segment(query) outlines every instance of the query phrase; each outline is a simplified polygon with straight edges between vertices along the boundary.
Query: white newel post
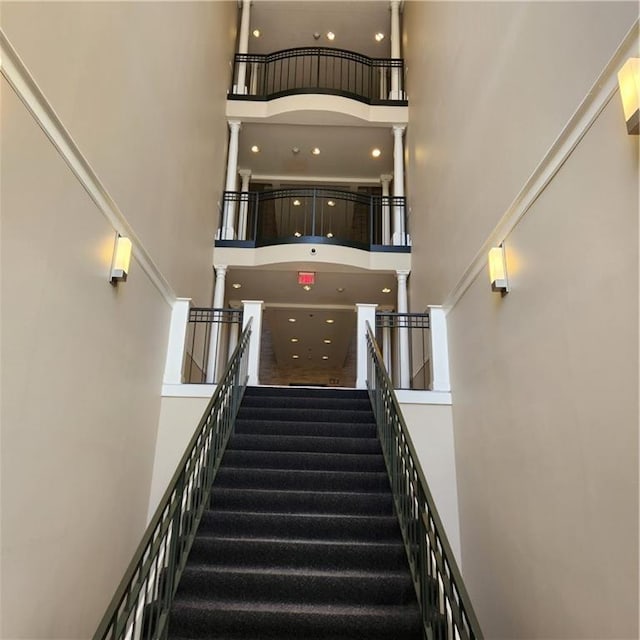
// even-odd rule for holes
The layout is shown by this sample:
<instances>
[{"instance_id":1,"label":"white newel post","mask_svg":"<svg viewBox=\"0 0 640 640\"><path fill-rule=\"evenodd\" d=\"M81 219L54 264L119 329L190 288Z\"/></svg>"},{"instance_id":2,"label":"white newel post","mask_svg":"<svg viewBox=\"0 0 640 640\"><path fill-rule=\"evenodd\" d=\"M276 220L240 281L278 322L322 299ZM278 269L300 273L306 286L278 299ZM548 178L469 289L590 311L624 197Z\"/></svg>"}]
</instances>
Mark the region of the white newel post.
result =
<instances>
[{"instance_id":1,"label":"white newel post","mask_svg":"<svg viewBox=\"0 0 640 640\"><path fill-rule=\"evenodd\" d=\"M429 306L430 345L431 355L430 360L431 390L436 391L451 392L449 365L447 324L445 312L441 306Z\"/></svg>"},{"instance_id":2,"label":"white newel post","mask_svg":"<svg viewBox=\"0 0 640 640\"><path fill-rule=\"evenodd\" d=\"M356 303L357 315L357 375L356 386L359 390L367 388L367 357L368 357L366 336L367 334L367 322L374 333L375 331L376 321L375 317L377 305L372 304Z\"/></svg>"},{"instance_id":3,"label":"white newel post","mask_svg":"<svg viewBox=\"0 0 640 640\"><path fill-rule=\"evenodd\" d=\"M242 0L242 6L241 23L238 44L238 54L247 54L249 46L250 12L251 0ZM235 89L236 94L247 94L246 79L247 62L239 62L238 67L237 83Z\"/></svg>"},{"instance_id":4,"label":"white newel post","mask_svg":"<svg viewBox=\"0 0 640 640\"><path fill-rule=\"evenodd\" d=\"M382 331L383 349L383 360L388 374L391 381L393 381L392 352L392 347L391 340L392 338L391 329L389 326L385 326Z\"/></svg>"},{"instance_id":5,"label":"white newel post","mask_svg":"<svg viewBox=\"0 0 640 640\"><path fill-rule=\"evenodd\" d=\"M225 189L225 191L231 192L235 192L237 185L237 170L239 147L239 134L241 126L241 121L232 120L228 122L230 131ZM225 240L234 240L234 234L236 203L233 199L223 203L224 208L223 215L223 222L220 235L220 239Z\"/></svg>"},{"instance_id":6,"label":"white newel post","mask_svg":"<svg viewBox=\"0 0 640 640\"><path fill-rule=\"evenodd\" d=\"M399 365L400 370L399 387L405 389L410 388L411 384L410 358L409 349L409 330L405 324L405 320L399 319L398 335ZM407 270L396 270L397 280L397 313L408 313L407 278L410 272Z\"/></svg>"},{"instance_id":7,"label":"white newel post","mask_svg":"<svg viewBox=\"0 0 640 640\"><path fill-rule=\"evenodd\" d=\"M391 18L391 33L390 37L391 53L391 59L401 59L400 21L400 0L390 0ZM400 88L400 75L401 69L393 67L391 71L391 91L389 97L392 101L402 99Z\"/></svg>"},{"instance_id":8,"label":"white newel post","mask_svg":"<svg viewBox=\"0 0 640 640\"><path fill-rule=\"evenodd\" d=\"M405 129L405 125L393 125L394 149L394 162L393 193L394 197L404 197L404 158L403 135ZM403 206L398 205L394 205L393 209L394 213L393 220L393 245L402 245L407 244L405 237L404 220L405 211Z\"/></svg>"},{"instance_id":9,"label":"white newel post","mask_svg":"<svg viewBox=\"0 0 640 640\"><path fill-rule=\"evenodd\" d=\"M243 330L252 318L251 333L249 344L248 369L248 385L255 386L259 384L259 374L260 356L261 336L262 314L263 301L247 300L243 300L244 313L243 314Z\"/></svg>"},{"instance_id":10,"label":"white newel post","mask_svg":"<svg viewBox=\"0 0 640 640\"><path fill-rule=\"evenodd\" d=\"M238 171L241 178L241 199L239 208L238 225L238 239L241 240L247 240L246 239L248 204L248 195L251 170L242 169Z\"/></svg>"},{"instance_id":11,"label":"white newel post","mask_svg":"<svg viewBox=\"0 0 640 640\"><path fill-rule=\"evenodd\" d=\"M217 322L213 322L211 326L207 368L206 382L211 384L217 381L218 350L221 336L221 323ZM227 265L215 265L215 281L213 301L212 305L214 309L220 309L224 307L225 288L225 284Z\"/></svg>"},{"instance_id":12,"label":"white newel post","mask_svg":"<svg viewBox=\"0 0 640 640\"><path fill-rule=\"evenodd\" d=\"M380 178L382 189L382 194L383 198L382 205L382 245L391 245L390 215L390 206L389 202L390 190L389 188L393 175L383 174Z\"/></svg>"},{"instance_id":13,"label":"white newel post","mask_svg":"<svg viewBox=\"0 0 640 640\"><path fill-rule=\"evenodd\" d=\"M238 342L239 334L239 323L233 321L230 325L228 335L228 354L227 361L229 361L234 352ZM239 308L235 306L231 307L239 312Z\"/></svg>"},{"instance_id":14,"label":"white newel post","mask_svg":"<svg viewBox=\"0 0 640 640\"><path fill-rule=\"evenodd\" d=\"M168 344L163 381L164 384L182 384L183 380L183 376L184 362L186 353L185 344L186 339L190 306L191 302L191 298L177 298L173 305L170 324Z\"/></svg>"}]
</instances>

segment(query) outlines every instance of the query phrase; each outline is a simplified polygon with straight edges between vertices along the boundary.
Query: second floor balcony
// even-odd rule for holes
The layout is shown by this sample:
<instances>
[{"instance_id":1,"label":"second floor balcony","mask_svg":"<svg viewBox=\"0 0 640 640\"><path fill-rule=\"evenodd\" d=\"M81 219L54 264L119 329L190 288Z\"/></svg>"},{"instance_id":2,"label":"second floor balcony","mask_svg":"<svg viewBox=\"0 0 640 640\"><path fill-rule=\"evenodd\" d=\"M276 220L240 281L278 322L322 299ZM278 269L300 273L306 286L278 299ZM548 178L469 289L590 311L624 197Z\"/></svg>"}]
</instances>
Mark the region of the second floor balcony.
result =
<instances>
[{"instance_id":1,"label":"second floor balcony","mask_svg":"<svg viewBox=\"0 0 640 640\"><path fill-rule=\"evenodd\" d=\"M215 246L256 248L264 246L301 243L331 244L372 251L410 252L410 243L407 227L405 197L373 195L329 188L303 187L249 192L224 191L221 216L221 226Z\"/></svg>"},{"instance_id":2,"label":"second floor balcony","mask_svg":"<svg viewBox=\"0 0 640 640\"><path fill-rule=\"evenodd\" d=\"M228 98L234 100L270 100L286 96L302 94L327 94L345 97L371 105L406 106L407 102L404 90L404 61L400 58L395 59L373 58L346 50L321 47L305 47L284 50L262 55L250 54L235 54L232 85Z\"/></svg>"}]
</instances>

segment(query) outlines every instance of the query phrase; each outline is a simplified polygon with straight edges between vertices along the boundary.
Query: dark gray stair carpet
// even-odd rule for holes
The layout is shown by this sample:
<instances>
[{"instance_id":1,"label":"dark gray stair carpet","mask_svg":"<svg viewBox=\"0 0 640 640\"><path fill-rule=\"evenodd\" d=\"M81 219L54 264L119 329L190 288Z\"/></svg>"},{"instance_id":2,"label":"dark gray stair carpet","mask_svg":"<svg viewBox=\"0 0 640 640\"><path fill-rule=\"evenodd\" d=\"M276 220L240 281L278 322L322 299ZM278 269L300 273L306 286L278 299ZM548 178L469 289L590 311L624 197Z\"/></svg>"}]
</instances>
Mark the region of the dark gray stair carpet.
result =
<instances>
[{"instance_id":1,"label":"dark gray stair carpet","mask_svg":"<svg viewBox=\"0 0 640 640\"><path fill-rule=\"evenodd\" d=\"M421 640L421 621L367 393L353 390L251 387L245 393L238 419L213 487L210 505L204 514L170 613L169 640L379 640Z\"/></svg>"}]
</instances>

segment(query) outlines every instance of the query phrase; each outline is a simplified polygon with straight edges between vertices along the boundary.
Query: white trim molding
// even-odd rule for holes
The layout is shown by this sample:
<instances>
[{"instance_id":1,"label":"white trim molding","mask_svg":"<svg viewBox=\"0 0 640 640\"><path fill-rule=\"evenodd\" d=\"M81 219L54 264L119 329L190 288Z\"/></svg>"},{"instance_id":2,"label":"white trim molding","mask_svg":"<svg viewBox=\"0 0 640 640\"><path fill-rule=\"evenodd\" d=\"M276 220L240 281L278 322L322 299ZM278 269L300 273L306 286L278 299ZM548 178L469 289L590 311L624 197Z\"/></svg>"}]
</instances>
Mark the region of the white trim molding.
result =
<instances>
[{"instance_id":1,"label":"white trim molding","mask_svg":"<svg viewBox=\"0 0 640 640\"><path fill-rule=\"evenodd\" d=\"M128 237L132 241L133 256L167 303L172 307L176 297L175 293L156 265L129 223L87 160L21 59L4 32L0 28L0 40L1 72L4 77L71 170L105 218L120 235Z\"/></svg>"},{"instance_id":2,"label":"white trim molding","mask_svg":"<svg viewBox=\"0 0 640 640\"><path fill-rule=\"evenodd\" d=\"M627 58L636 56L640 45L640 35L638 31L640 20L636 20L631 28L587 94L504 214L466 269L463 274L442 305L447 313L455 306L486 266L489 249L504 242L519 222L524 217L570 156L610 101L618 93L618 84L617 73Z\"/></svg>"}]
</instances>

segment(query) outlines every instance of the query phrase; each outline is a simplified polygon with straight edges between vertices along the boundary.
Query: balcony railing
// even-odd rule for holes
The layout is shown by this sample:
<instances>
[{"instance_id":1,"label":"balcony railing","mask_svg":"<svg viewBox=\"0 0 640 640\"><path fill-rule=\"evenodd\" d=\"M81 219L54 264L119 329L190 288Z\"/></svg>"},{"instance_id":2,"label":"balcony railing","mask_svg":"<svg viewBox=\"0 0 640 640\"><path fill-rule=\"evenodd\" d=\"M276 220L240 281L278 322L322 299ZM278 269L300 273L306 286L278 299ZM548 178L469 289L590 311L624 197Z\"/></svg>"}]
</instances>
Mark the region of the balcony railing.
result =
<instances>
[{"instance_id":1,"label":"balcony railing","mask_svg":"<svg viewBox=\"0 0 640 640\"><path fill-rule=\"evenodd\" d=\"M340 245L372 251L410 251L406 217L405 197L379 196L325 188L299 188L274 190L258 192L224 192L220 233L216 246L239 246L252 248L271 245L308 242Z\"/></svg>"},{"instance_id":2,"label":"balcony railing","mask_svg":"<svg viewBox=\"0 0 640 640\"><path fill-rule=\"evenodd\" d=\"M269 100L289 95L319 93L343 96L372 105L396 105L403 106L407 104L404 89L404 59L384 59L372 58L346 50L320 47L305 47L284 50L264 55L236 54L234 62L233 84L228 98L250 100Z\"/></svg>"}]
</instances>

